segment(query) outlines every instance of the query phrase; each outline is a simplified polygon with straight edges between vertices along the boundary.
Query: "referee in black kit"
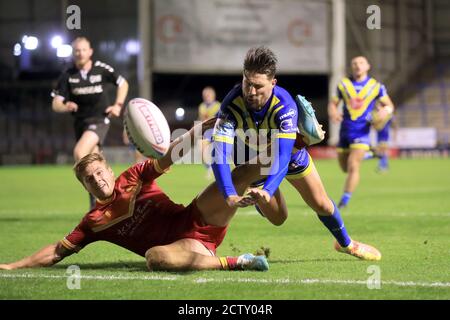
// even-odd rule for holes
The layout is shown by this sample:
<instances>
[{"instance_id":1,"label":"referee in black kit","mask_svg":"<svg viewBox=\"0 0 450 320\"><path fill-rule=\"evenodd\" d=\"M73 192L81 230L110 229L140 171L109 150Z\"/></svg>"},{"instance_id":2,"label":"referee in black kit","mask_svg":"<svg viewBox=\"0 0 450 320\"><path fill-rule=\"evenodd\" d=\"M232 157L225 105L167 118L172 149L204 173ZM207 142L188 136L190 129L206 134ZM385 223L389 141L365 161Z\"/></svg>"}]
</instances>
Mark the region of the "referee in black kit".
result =
<instances>
[{"instance_id":1,"label":"referee in black kit","mask_svg":"<svg viewBox=\"0 0 450 320\"><path fill-rule=\"evenodd\" d=\"M76 138L76 143L73 152L75 162L86 155L94 152L98 152L103 143L109 128L110 122L109 118L114 117L119 117L128 92L128 82L121 76L116 73L112 67L102 62L98 61L93 62L91 58L93 53L89 40L84 37L78 37L72 43L73 51L74 65L64 72L60 77L56 86L52 92L52 109L56 112L71 112L74 117L74 126ZM115 103L111 106L103 85L111 83L117 86L117 90ZM91 209L95 204L95 200L91 197Z\"/></svg>"}]
</instances>

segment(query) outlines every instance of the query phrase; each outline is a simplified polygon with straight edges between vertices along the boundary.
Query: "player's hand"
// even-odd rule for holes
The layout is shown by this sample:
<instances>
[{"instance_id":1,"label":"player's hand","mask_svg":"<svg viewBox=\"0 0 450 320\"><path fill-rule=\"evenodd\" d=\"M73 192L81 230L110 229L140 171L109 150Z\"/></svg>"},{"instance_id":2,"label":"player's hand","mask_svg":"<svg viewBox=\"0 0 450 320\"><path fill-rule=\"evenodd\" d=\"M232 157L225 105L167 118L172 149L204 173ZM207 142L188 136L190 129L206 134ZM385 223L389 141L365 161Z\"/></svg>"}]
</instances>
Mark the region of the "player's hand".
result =
<instances>
[{"instance_id":1,"label":"player's hand","mask_svg":"<svg viewBox=\"0 0 450 320\"><path fill-rule=\"evenodd\" d=\"M105 113L106 113L108 118L115 117L120 117L121 112L121 108L122 109L120 105L115 104L115 105L110 106L106 108Z\"/></svg>"},{"instance_id":2,"label":"player's hand","mask_svg":"<svg viewBox=\"0 0 450 320\"><path fill-rule=\"evenodd\" d=\"M233 208L242 207L247 207L255 204L255 200L248 196L244 196L232 195L227 198L226 201L229 207Z\"/></svg>"},{"instance_id":3,"label":"player's hand","mask_svg":"<svg viewBox=\"0 0 450 320\"><path fill-rule=\"evenodd\" d=\"M250 188L247 193L247 195L254 199L257 204L268 204L270 201L270 197L269 193L265 190L257 188Z\"/></svg>"},{"instance_id":4,"label":"player's hand","mask_svg":"<svg viewBox=\"0 0 450 320\"><path fill-rule=\"evenodd\" d=\"M65 104L67 112L77 112L78 108L78 105L76 103L71 101L67 101Z\"/></svg>"},{"instance_id":5,"label":"player's hand","mask_svg":"<svg viewBox=\"0 0 450 320\"><path fill-rule=\"evenodd\" d=\"M14 269L11 265L7 264L0 264L0 270L12 270Z\"/></svg>"}]
</instances>

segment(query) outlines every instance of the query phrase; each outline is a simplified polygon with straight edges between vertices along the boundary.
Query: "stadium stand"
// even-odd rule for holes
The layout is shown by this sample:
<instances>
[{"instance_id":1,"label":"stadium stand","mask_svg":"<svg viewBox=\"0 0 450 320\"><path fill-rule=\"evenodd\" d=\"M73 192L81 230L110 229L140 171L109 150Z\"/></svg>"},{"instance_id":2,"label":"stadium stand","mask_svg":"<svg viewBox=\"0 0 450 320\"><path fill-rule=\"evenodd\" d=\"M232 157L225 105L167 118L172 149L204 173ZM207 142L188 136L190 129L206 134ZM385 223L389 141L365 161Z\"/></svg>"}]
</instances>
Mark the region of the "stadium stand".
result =
<instances>
[{"instance_id":1,"label":"stadium stand","mask_svg":"<svg viewBox=\"0 0 450 320\"><path fill-rule=\"evenodd\" d=\"M448 147L450 142L450 120L449 116L450 108L450 61L439 61L441 62L432 63L421 72L416 81L411 83L404 87L402 103L398 104L397 113L397 119L399 127L433 127L437 129L438 147Z\"/></svg>"}]
</instances>

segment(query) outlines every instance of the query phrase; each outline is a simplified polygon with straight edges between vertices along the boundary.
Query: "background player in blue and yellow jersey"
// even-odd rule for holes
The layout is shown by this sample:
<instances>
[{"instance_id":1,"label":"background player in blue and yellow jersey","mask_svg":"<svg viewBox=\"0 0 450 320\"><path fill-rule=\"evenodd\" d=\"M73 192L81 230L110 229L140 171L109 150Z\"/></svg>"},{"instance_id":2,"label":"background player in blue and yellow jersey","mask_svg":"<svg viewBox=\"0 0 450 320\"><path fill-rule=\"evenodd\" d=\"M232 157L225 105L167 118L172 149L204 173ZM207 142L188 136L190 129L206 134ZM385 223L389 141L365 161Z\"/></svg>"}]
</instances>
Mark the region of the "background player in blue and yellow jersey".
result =
<instances>
[{"instance_id":1,"label":"background player in blue and yellow jersey","mask_svg":"<svg viewBox=\"0 0 450 320\"><path fill-rule=\"evenodd\" d=\"M215 117L219 111L221 103L216 100L216 92L214 88L210 86L206 86L202 91L202 102L198 107L198 121L205 121ZM203 163L207 169L207 176L208 180L212 175L211 166L211 152L210 147L212 130L208 130L204 135L204 139L199 142L201 150Z\"/></svg>"},{"instance_id":2,"label":"background player in blue and yellow jersey","mask_svg":"<svg viewBox=\"0 0 450 320\"><path fill-rule=\"evenodd\" d=\"M297 149L295 146L298 129L298 119L299 109L304 107L301 102L297 104L287 91L276 85L277 81L275 78L277 59L273 52L265 47L251 48L245 57L242 83L233 88L223 101L213 135L213 162L212 166L219 188L230 207L244 207L258 202L258 206L268 204L272 197L281 197L279 186L285 176L300 194L306 203L316 212L319 218L337 240L335 247L338 251L347 253L366 260L378 260L382 257L378 250L370 246L351 240L348 234L338 210L327 194L312 160L304 146ZM267 140L273 141L270 146L273 159L267 177L254 183L254 187L249 189L247 195L239 196L236 191L231 176L228 158L233 154L235 164L239 165L257 156L260 161L264 150L268 145ZM288 216L284 215L265 216L274 224L281 225ZM301 131L301 135L308 136L307 132ZM262 183L262 188L255 187ZM258 139L251 139L256 135Z\"/></svg>"},{"instance_id":3,"label":"background player in blue and yellow jersey","mask_svg":"<svg viewBox=\"0 0 450 320\"><path fill-rule=\"evenodd\" d=\"M343 79L338 85L337 91L337 95L333 97L328 106L328 111L330 119L335 122L341 122L340 134L338 146L338 158L341 169L347 174L343 195L339 204L339 208L345 207L349 201L360 180L360 176L359 172L361 163L364 158L365 154L370 148L370 140L369 136L372 117L376 102L379 101L379 110L377 110L377 122L383 121L393 110L393 104L387 93L384 85L368 75L370 69L370 65L366 57L362 56L356 56L351 62L352 77ZM338 105L342 99L344 102L343 115L338 110Z\"/></svg>"}]
</instances>

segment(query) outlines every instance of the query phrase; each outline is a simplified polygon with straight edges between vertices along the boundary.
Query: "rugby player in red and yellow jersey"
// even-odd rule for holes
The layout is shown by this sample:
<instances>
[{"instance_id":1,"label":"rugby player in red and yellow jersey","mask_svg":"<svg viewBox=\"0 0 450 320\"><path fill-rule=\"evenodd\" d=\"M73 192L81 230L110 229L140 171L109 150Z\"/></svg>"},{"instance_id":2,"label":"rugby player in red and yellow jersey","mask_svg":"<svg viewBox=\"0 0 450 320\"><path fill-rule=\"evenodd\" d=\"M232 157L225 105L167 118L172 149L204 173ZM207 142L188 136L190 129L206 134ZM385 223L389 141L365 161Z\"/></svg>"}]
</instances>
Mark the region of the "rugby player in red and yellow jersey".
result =
<instances>
[{"instance_id":1,"label":"rugby player in red and yellow jersey","mask_svg":"<svg viewBox=\"0 0 450 320\"><path fill-rule=\"evenodd\" d=\"M268 264L265 256L255 256L247 253L237 257L215 257L216 249L221 243L226 233L228 223L237 210L228 206L214 183L209 186L194 199L187 207L174 203L160 188L154 180L167 171L171 164L182 155L178 152L172 158L172 150L177 144L192 145L194 129L190 131L172 143L168 153L159 160L150 159L135 165L124 172L116 179L112 170L101 154L93 153L82 158L75 165L74 170L77 177L87 191L97 199L95 207L86 214L76 228L60 241L45 247L30 256L9 264L0 264L0 269L12 269L51 266L73 253L77 253L87 245L100 240L111 242L146 258L148 270L165 270L169 271L214 269L233 270L268 270ZM245 167L234 170L233 175L238 193L242 194L250 182L259 176L259 170ZM278 192L269 205L262 203L259 208L270 214L270 210L287 210L282 195ZM241 205L259 204L257 197L243 197ZM215 118L208 122L213 125Z\"/></svg>"}]
</instances>

